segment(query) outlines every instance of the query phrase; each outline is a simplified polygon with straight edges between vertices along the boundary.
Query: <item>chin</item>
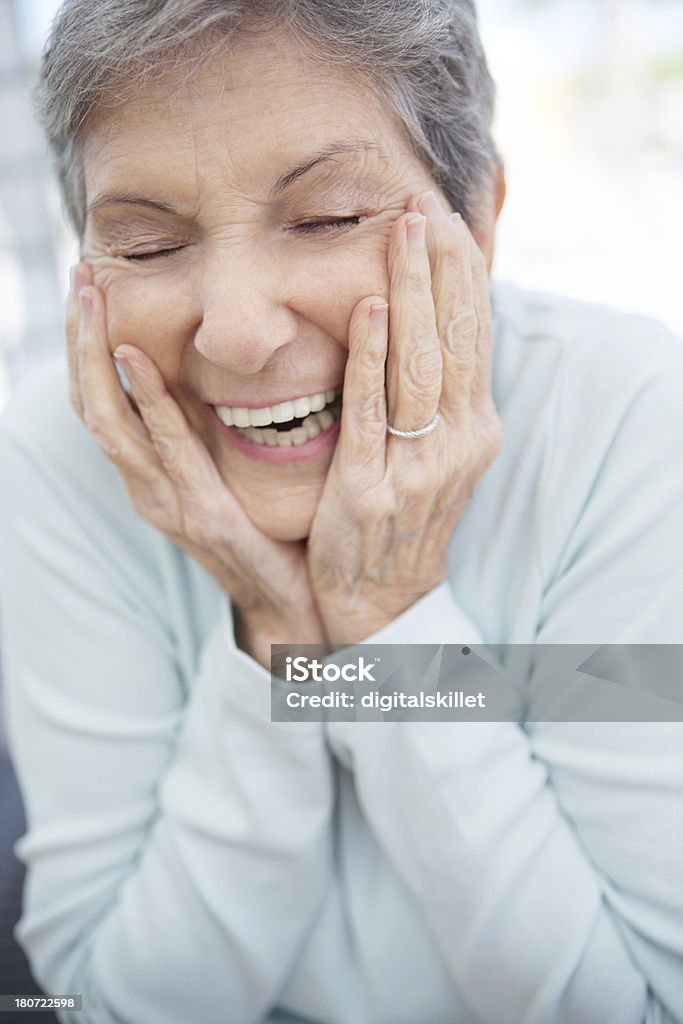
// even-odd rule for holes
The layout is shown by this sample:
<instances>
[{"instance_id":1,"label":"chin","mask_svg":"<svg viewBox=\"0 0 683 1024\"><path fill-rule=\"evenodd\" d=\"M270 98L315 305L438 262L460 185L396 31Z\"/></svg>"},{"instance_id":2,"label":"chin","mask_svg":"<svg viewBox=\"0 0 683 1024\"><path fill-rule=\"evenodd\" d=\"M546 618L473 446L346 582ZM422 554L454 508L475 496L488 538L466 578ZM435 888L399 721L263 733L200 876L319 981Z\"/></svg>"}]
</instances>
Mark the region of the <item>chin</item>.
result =
<instances>
[{"instance_id":1,"label":"chin","mask_svg":"<svg viewBox=\"0 0 683 1024\"><path fill-rule=\"evenodd\" d=\"M282 505L272 502L260 502L247 509L247 513L254 526L271 539L279 541L294 542L306 539L309 535L318 504L320 494L317 488L314 495L302 495L295 505L289 502Z\"/></svg>"},{"instance_id":2,"label":"chin","mask_svg":"<svg viewBox=\"0 0 683 1024\"><path fill-rule=\"evenodd\" d=\"M294 542L307 539L309 534L312 521L312 516L304 524L298 525L289 523L267 524L259 527L260 530L272 540L290 542Z\"/></svg>"}]
</instances>

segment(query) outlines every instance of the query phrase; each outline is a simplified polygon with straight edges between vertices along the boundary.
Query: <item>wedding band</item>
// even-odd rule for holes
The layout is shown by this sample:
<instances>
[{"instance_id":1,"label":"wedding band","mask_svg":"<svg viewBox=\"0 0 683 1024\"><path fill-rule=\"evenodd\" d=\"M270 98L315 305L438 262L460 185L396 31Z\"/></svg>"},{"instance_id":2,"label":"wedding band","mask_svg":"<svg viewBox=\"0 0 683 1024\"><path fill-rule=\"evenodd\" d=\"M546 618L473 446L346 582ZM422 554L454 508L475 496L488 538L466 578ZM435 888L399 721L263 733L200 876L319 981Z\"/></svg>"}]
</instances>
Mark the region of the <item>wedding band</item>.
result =
<instances>
[{"instance_id":1,"label":"wedding band","mask_svg":"<svg viewBox=\"0 0 683 1024\"><path fill-rule=\"evenodd\" d=\"M387 431L394 436L401 438L419 438L430 434L437 426L440 421L440 414L437 413L432 422L423 428L405 431L397 429L387 424Z\"/></svg>"}]
</instances>

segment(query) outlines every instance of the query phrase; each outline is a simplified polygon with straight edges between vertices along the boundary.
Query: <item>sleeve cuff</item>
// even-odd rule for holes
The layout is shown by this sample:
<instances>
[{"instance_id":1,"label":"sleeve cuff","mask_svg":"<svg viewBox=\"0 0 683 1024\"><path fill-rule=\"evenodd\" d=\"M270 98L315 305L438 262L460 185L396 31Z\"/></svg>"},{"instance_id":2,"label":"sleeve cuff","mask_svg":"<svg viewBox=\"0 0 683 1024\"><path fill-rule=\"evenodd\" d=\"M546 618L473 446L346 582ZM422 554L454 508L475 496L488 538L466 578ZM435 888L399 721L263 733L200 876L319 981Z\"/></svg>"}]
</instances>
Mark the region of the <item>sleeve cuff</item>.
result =
<instances>
[{"instance_id":1,"label":"sleeve cuff","mask_svg":"<svg viewBox=\"0 0 683 1024\"><path fill-rule=\"evenodd\" d=\"M455 601L448 580L445 580L395 619L353 647L369 644L479 644L483 642L479 630ZM270 672L249 655L237 647L234 634L234 619L229 599L225 596L222 601L217 629L220 635L219 658L225 658L224 668L230 666L226 698L242 710L270 723L272 693ZM298 713L296 721L271 723L281 729L291 728L317 730L321 729L320 710L308 713Z\"/></svg>"},{"instance_id":2,"label":"sleeve cuff","mask_svg":"<svg viewBox=\"0 0 683 1024\"><path fill-rule=\"evenodd\" d=\"M237 646L234 631L234 618L230 601L226 594L221 600L219 617L215 627L219 634L218 645L218 657L223 661L223 674L227 676L226 685L226 699L240 710L267 723L270 727L284 732L294 729L300 735L302 731L320 733L322 726L319 713L300 713L294 721L272 721L272 698L271 675L261 664Z\"/></svg>"},{"instance_id":3,"label":"sleeve cuff","mask_svg":"<svg viewBox=\"0 0 683 1024\"><path fill-rule=\"evenodd\" d=\"M362 644L396 644L409 643L432 644L479 644L483 642L479 629L465 613L454 599L448 578L416 602L394 620L358 643Z\"/></svg>"}]
</instances>

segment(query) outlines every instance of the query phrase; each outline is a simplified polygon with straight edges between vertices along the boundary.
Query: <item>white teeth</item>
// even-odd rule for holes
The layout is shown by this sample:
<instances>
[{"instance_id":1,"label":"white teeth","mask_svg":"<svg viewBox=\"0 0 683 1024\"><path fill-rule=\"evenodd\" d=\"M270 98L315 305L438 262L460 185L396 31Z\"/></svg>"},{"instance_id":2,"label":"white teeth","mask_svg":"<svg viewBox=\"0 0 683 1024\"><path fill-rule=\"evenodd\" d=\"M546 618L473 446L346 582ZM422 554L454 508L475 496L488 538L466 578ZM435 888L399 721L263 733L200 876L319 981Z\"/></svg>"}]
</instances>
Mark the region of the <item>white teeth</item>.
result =
<instances>
[{"instance_id":1,"label":"white teeth","mask_svg":"<svg viewBox=\"0 0 683 1024\"><path fill-rule=\"evenodd\" d=\"M249 427L245 432L247 437L254 442L261 445L265 443L262 433L259 429L253 427Z\"/></svg>"},{"instance_id":2,"label":"white teeth","mask_svg":"<svg viewBox=\"0 0 683 1024\"><path fill-rule=\"evenodd\" d=\"M262 427L267 426L272 422L271 411L269 407L248 410L250 425L257 427Z\"/></svg>"},{"instance_id":3,"label":"white teeth","mask_svg":"<svg viewBox=\"0 0 683 1024\"><path fill-rule=\"evenodd\" d=\"M305 418L301 426L287 430L278 430L274 428L265 429L251 426L240 430L241 434L256 444L272 447L295 447L305 443L319 435L322 431L327 430L334 422L340 418L340 410L337 404L332 412L326 409L317 413L313 413Z\"/></svg>"},{"instance_id":4,"label":"white teeth","mask_svg":"<svg viewBox=\"0 0 683 1024\"><path fill-rule=\"evenodd\" d=\"M293 403L293 414L295 418L304 418L308 416L312 410L310 399L306 397L297 399Z\"/></svg>"},{"instance_id":5,"label":"white teeth","mask_svg":"<svg viewBox=\"0 0 683 1024\"><path fill-rule=\"evenodd\" d=\"M232 409L233 419L234 426L245 428L250 425L250 409L237 407Z\"/></svg>"},{"instance_id":6,"label":"white teeth","mask_svg":"<svg viewBox=\"0 0 683 1024\"><path fill-rule=\"evenodd\" d=\"M312 439L317 436L321 431L317 415L311 415L303 422L302 427L306 432L308 439Z\"/></svg>"},{"instance_id":7,"label":"white teeth","mask_svg":"<svg viewBox=\"0 0 683 1024\"><path fill-rule=\"evenodd\" d=\"M303 427L297 427L288 432L294 446L300 445L306 442L309 438L306 429Z\"/></svg>"},{"instance_id":8,"label":"white teeth","mask_svg":"<svg viewBox=\"0 0 683 1024\"><path fill-rule=\"evenodd\" d=\"M294 418L294 411L293 402L289 401L274 406L270 408L271 416L271 422L280 423L286 422Z\"/></svg>"},{"instance_id":9,"label":"white teeth","mask_svg":"<svg viewBox=\"0 0 683 1024\"><path fill-rule=\"evenodd\" d=\"M278 436L279 432L274 428L263 430L258 431L263 437L266 445L272 447L278 445Z\"/></svg>"},{"instance_id":10,"label":"white teeth","mask_svg":"<svg viewBox=\"0 0 683 1024\"><path fill-rule=\"evenodd\" d=\"M227 426L234 426L232 411L231 407L216 407L216 411L218 416L223 423Z\"/></svg>"},{"instance_id":11,"label":"white teeth","mask_svg":"<svg viewBox=\"0 0 683 1024\"><path fill-rule=\"evenodd\" d=\"M297 418L304 420L313 414L323 411L326 405L330 404L340 392L331 389L317 394L280 403L270 407L252 408L219 406L215 407L217 415L226 426L233 426L244 429L252 427L259 428L267 427L272 423L285 423L292 419Z\"/></svg>"}]
</instances>

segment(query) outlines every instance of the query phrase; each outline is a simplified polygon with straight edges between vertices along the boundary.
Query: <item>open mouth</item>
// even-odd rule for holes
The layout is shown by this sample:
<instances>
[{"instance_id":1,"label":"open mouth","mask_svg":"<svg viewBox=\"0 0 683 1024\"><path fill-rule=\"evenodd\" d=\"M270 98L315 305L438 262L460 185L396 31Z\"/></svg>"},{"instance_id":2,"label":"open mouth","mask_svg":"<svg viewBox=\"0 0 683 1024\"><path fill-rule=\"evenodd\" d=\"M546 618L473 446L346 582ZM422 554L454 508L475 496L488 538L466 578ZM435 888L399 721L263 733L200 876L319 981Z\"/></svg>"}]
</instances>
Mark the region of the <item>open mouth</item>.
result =
<instances>
[{"instance_id":1,"label":"open mouth","mask_svg":"<svg viewBox=\"0 0 683 1024\"><path fill-rule=\"evenodd\" d=\"M295 447L304 444L330 428L341 417L341 389L336 389L297 399L274 406L255 409L220 406L215 407L216 414L226 426L234 427L241 436L256 444L271 447Z\"/></svg>"}]
</instances>

